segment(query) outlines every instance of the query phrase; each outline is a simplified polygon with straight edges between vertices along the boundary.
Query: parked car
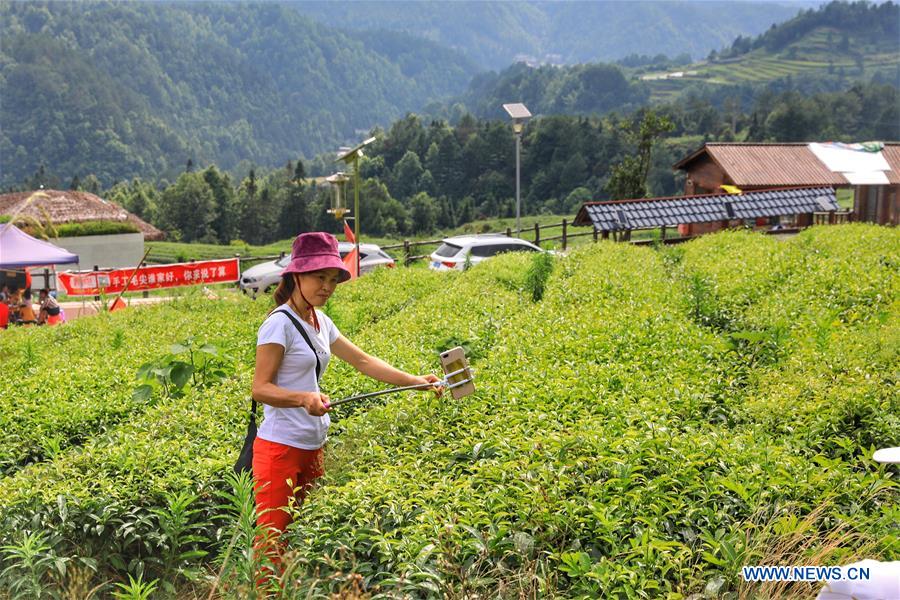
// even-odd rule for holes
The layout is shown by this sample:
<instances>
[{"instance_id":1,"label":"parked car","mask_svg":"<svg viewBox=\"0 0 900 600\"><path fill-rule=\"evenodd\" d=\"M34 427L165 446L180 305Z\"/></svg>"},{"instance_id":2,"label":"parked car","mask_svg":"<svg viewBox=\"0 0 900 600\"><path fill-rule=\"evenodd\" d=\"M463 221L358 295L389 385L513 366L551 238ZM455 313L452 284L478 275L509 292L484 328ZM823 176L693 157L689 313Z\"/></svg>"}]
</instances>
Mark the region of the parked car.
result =
<instances>
[{"instance_id":1,"label":"parked car","mask_svg":"<svg viewBox=\"0 0 900 600\"><path fill-rule=\"evenodd\" d=\"M481 234L479 235L457 236L444 239L442 244L430 257L431 261L429 265L430 269L439 271L454 270L464 270L467 264L474 265L494 255L511 251L544 252L541 248L530 242L518 238L508 237L503 234Z\"/></svg>"},{"instance_id":2,"label":"parked car","mask_svg":"<svg viewBox=\"0 0 900 600\"><path fill-rule=\"evenodd\" d=\"M277 260L265 262L251 267L242 273L239 284L241 290L245 293L255 296L261 292L266 293L272 292L279 282L282 271L290 261L290 253ZM361 274L366 274L378 267L395 267L395 261L376 244L360 244L360 268ZM342 259L354 248L354 244L347 242L339 242L339 251Z\"/></svg>"}]
</instances>

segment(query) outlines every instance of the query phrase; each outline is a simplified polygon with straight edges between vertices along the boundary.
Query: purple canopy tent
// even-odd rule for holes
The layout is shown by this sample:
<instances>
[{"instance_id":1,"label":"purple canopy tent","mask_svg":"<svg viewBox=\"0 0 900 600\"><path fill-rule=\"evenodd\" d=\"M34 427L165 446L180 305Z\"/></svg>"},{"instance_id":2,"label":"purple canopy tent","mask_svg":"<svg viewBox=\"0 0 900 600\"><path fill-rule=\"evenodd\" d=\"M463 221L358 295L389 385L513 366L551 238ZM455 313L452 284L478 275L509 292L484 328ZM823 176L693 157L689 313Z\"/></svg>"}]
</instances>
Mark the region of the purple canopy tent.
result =
<instances>
[{"instance_id":1,"label":"purple canopy tent","mask_svg":"<svg viewBox=\"0 0 900 600\"><path fill-rule=\"evenodd\" d=\"M11 224L0 225L0 267L9 269L33 266L42 266L60 264L76 263L80 260L78 256L47 242L37 239L23 232Z\"/></svg>"}]
</instances>

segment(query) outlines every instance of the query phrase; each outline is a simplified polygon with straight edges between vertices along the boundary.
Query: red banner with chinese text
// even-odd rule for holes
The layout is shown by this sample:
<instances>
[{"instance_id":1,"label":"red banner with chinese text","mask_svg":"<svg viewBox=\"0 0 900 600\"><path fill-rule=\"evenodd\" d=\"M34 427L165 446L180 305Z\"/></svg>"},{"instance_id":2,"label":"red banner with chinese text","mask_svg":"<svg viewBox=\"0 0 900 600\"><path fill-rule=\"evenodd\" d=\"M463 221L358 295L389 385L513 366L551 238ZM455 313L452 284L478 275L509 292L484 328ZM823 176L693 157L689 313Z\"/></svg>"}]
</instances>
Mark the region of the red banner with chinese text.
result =
<instances>
[{"instance_id":1,"label":"red banner with chinese text","mask_svg":"<svg viewBox=\"0 0 900 600\"><path fill-rule=\"evenodd\" d=\"M237 258L221 260L213 260L189 263L180 263L142 267L137 269L127 291L138 291L206 284L233 282L239 280L239 262ZM122 291L135 269L127 268L92 271L70 272L57 273L58 285L69 295L93 295L117 293Z\"/></svg>"}]
</instances>

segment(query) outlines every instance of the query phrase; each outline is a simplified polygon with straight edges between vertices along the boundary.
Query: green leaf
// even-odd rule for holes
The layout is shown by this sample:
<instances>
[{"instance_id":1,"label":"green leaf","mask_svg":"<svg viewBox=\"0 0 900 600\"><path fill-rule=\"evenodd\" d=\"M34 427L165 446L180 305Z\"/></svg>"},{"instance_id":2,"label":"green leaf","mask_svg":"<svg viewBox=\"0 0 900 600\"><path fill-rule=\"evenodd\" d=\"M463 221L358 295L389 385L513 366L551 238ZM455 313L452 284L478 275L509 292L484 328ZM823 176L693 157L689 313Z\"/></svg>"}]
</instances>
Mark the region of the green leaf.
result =
<instances>
[{"instance_id":1,"label":"green leaf","mask_svg":"<svg viewBox=\"0 0 900 600\"><path fill-rule=\"evenodd\" d=\"M194 370L193 366L189 364L181 362L176 362L171 368L171 379L174 385L179 389L183 388L190 378Z\"/></svg>"},{"instance_id":2,"label":"green leaf","mask_svg":"<svg viewBox=\"0 0 900 600\"><path fill-rule=\"evenodd\" d=\"M132 400L139 402L146 402L151 398L153 390L153 386L146 384L136 387L132 394Z\"/></svg>"}]
</instances>

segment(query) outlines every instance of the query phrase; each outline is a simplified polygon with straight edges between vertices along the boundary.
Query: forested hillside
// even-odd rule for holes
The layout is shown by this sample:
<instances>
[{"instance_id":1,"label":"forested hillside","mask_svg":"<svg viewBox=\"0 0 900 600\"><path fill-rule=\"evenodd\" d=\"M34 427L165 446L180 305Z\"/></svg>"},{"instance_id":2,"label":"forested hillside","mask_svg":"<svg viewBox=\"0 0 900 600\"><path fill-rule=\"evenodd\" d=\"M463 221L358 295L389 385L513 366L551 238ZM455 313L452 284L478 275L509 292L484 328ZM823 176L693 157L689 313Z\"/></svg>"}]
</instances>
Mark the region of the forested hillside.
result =
<instances>
[{"instance_id":1,"label":"forested hillside","mask_svg":"<svg viewBox=\"0 0 900 600\"><path fill-rule=\"evenodd\" d=\"M542 66L533 68L521 62L498 72L481 73L475 76L465 94L441 107L429 106L433 114L451 118L461 105L481 118L505 118L501 105L513 99L523 102L536 114L589 114L616 111L629 112L638 106L661 103L691 96L706 98L721 108L726 101L737 102L747 110L757 97L768 92L797 91L806 94L843 91L861 80L900 86L900 6L889 2L882 4L833 2L816 10L807 11L784 23L772 26L766 33L756 38L738 36L726 50L712 52L708 60L692 64L683 57L649 56L645 53L628 56L615 65L598 63L569 66Z\"/></svg>"},{"instance_id":2,"label":"forested hillside","mask_svg":"<svg viewBox=\"0 0 900 600\"><path fill-rule=\"evenodd\" d=\"M240 163L282 164L289 158L334 149L339 142L437 99L462 92L476 68L455 51L400 33L346 34L312 21L283 6L273 4L1 2L0 86L3 90L0 136L3 185L16 184L43 164L47 170L67 177L92 171L105 186L125 177L175 177L188 159L230 168Z\"/></svg>"},{"instance_id":3,"label":"forested hillside","mask_svg":"<svg viewBox=\"0 0 900 600\"><path fill-rule=\"evenodd\" d=\"M656 101L687 91L702 90L708 95L734 95L729 89L738 84L751 94L762 85L780 90L793 89L806 93L846 89L848 82L869 81L900 86L900 6L895 3L843 2L833 1L815 10L804 11L791 20L773 26L759 37L739 36L725 49L711 52L707 60L674 68L663 67L666 71L644 73L641 78L650 87L652 98Z\"/></svg>"},{"instance_id":4,"label":"forested hillside","mask_svg":"<svg viewBox=\"0 0 900 600\"><path fill-rule=\"evenodd\" d=\"M892 85L858 85L845 92L805 96L794 92L762 95L746 112L734 104L722 109L700 98L657 106L654 114L672 125L656 143L648 158L649 172L643 191L623 190L615 185L614 172L629 158L640 154L637 139L647 112L643 110L626 118L613 114L602 117L560 115L535 118L525 128L522 143L522 214L572 214L585 200L678 194L683 184L671 166L706 140L798 141L818 139L849 141L875 139L900 140L900 95ZM508 121L482 120L467 114L454 126L440 120L427 120L412 114L394 122L390 129L374 131L378 138L360 164L364 211L360 229L367 236L431 235L437 230L447 231L477 219L510 217L515 214L515 143ZM239 239L252 244L267 244L312 229L340 232L342 226L326 213L333 191L327 186L320 186L306 175L328 175L337 168L331 155L307 163L297 162L275 169L252 169L234 179L214 166L182 173L174 183L161 189L151 181L136 180L117 185L103 194L180 240L226 243ZM28 187L60 184L49 180L45 172L28 179Z\"/></svg>"},{"instance_id":5,"label":"forested hillside","mask_svg":"<svg viewBox=\"0 0 900 600\"><path fill-rule=\"evenodd\" d=\"M686 53L698 58L729 44L739 35L752 36L763 32L773 24L791 18L803 7L818 5L814 2L533 2L468 2L462 11L458 2L416 1L399 2L369 1L318 1L292 3L294 8L323 22L349 28L399 30L430 39L459 50L486 69L502 69L520 59L567 64L615 60L634 53L676 55Z\"/></svg>"},{"instance_id":6,"label":"forested hillside","mask_svg":"<svg viewBox=\"0 0 900 600\"><path fill-rule=\"evenodd\" d=\"M896 140L897 113L869 91L900 84L900 9L896 4L836 3L802 14L756 38L739 37L725 50L696 68L682 65L686 57L649 56L649 44L617 65L593 63L562 67L516 64L499 73L480 73L473 62L454 50L419 37L429 32L423 11L430 6L443 15L441 5L393 3L379 12L386 27L410 20L420 31L354 30L347 33L333 27L348 27L347 6L338 2L327 26L300 15L295 4L250 3L76 3L0 2L0 88L0 184L5 188L27 186L39 180L60 188L77 178L92 192L135 177L164 189L191 166L215 165L239 182L255 167L262 173L303 158L314 173L329 174L333 158L322 155L412 113L456 126L466 114L509 124L500 107L504 102L522 101L537 115L573 115L599 117L615 114L610 130L649 104L691 126L676 131L693 145L704 139L851 139L859 135ZM606 44L607 38L583 30L598 11L612 11L608 3L471 3L442 26L441 35L456 31L455 45L466 45L474 34L498 41L560 26L556 19L580 6L585 19L553 37L575 43L576 38ZM663 14L652 13L641 26L627 16L662 10L660 3L629 4L616 3L615 22L634 39L653 40ZM457 198L472 197L472 210L485 202L501 213L509 197L490 190L507 189L510 175L502 175L503 186L477 181L480 171ZM572 191L553 183L534 198L534 209L561 201ZM715 7L717 3L665 4L673 24L686 14ZM365 25L371 6L360 2L352 23ZM559 166L571 158L564 139L551 162ZM654 66L682 70L680 78L653 74ZM430 144L414 150L425 173ZM426 186L416 189L438 198L454 194ZM749 3L736 5L725 21L755 5ZM465 27L478 16L486 17L478 29ZM405 230L399 213L393 217L397 232ZM505 35L492 37L499 18ZM579 187L600 191L600 180ZM576 160L568 173L584 173ZM656 192L674 188L661 180ZM858 83L865 92L846 92ZM575 180L555 174L549 180ZM316 3L299 7L311 11Z\"/></svg>"}]
</instances>

